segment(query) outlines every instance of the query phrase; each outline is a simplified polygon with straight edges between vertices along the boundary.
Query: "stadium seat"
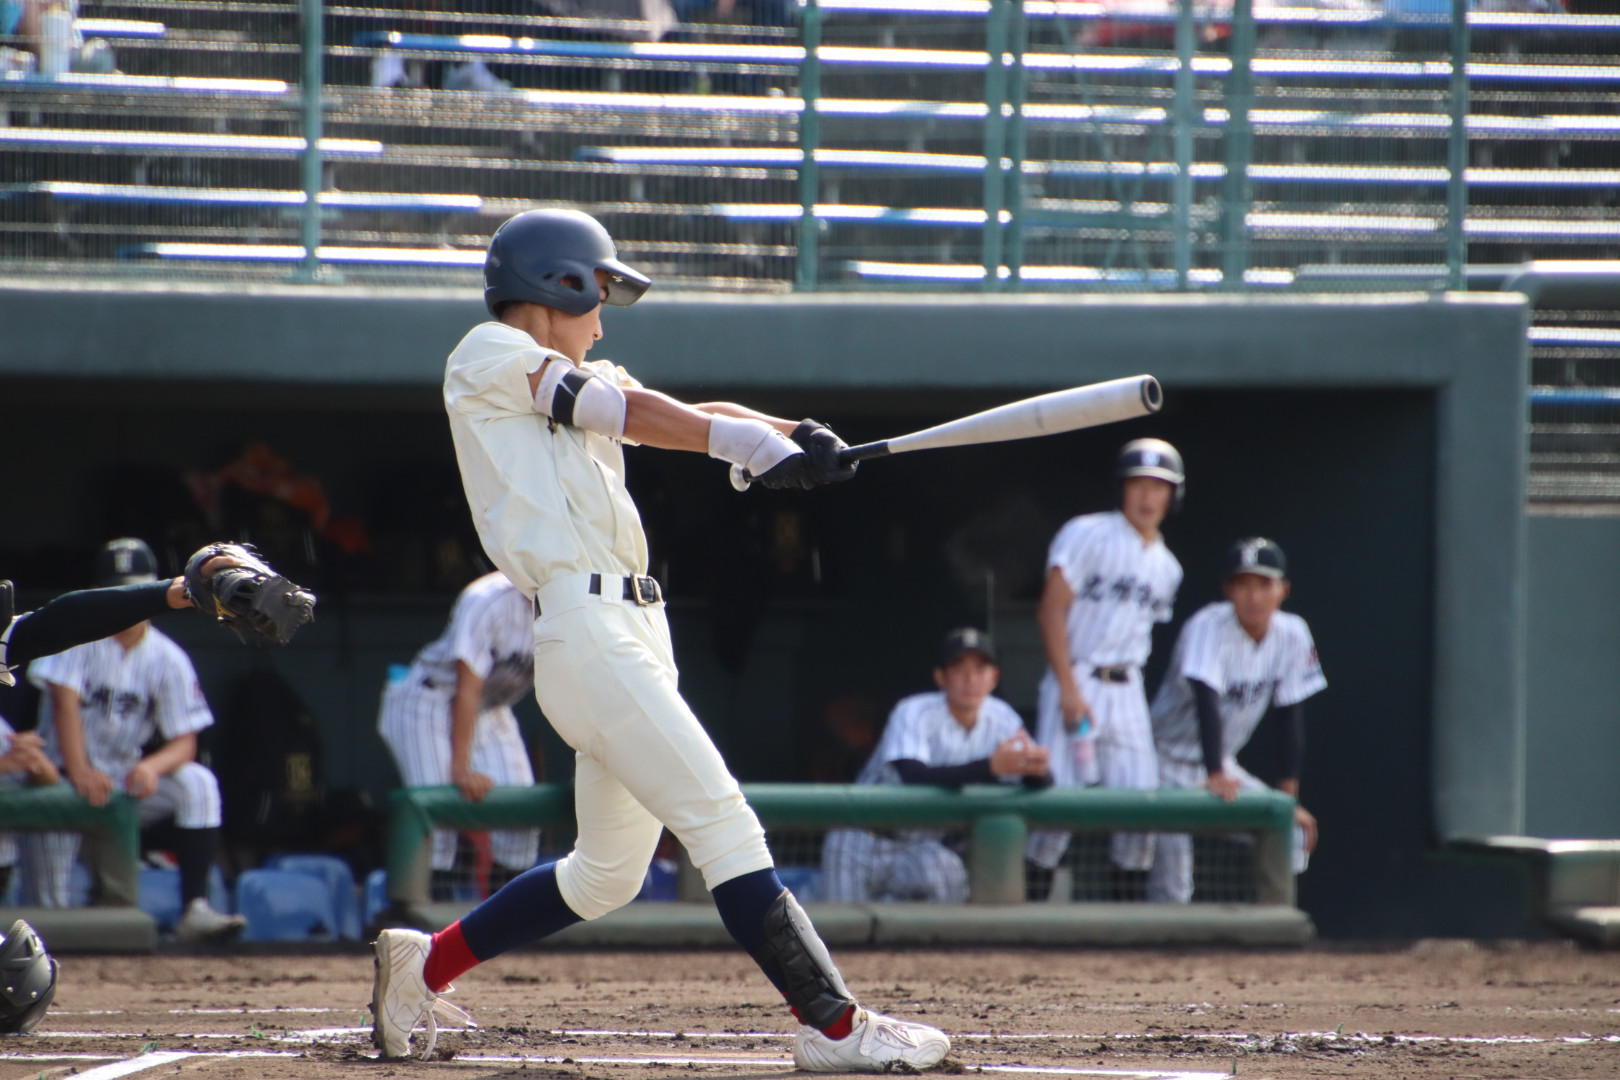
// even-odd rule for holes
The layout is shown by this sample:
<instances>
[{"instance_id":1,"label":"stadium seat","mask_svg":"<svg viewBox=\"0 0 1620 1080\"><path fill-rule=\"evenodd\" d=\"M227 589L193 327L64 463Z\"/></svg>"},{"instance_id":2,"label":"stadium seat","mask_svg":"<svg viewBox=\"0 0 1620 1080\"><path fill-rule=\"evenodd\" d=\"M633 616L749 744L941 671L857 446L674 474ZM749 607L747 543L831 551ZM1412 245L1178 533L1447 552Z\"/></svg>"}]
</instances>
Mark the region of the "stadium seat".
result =
<instances>
[{"instance_id":1,"label":"stadium seat","mask_svg":"<svg viewBox=\"0 0 1620 1080\"><path fill-rule=\"evenodd\" d=\"M299 942L336 939L340 921L326 884L313 874L292 871L259 869L244 872L237 880L237 910L248 922L241 940L259 942Z\"/></svg>"},{"instance_id":2,"label":"stadium seat","mask_svg":"<svg viewBox=\"0 0 1620 1080\"><path fill-rule=\"evenodd\" d=\"M778 866L776 870L778 877L786 888L802 903L818 901L822 898L821 887L822 872L819 867L799 866Z\"/></svg>"},{"instance_id":3,"label":"stadium seat","mask_svg":"<svg viewBox=\"0 0 1620 1080\"><path fill-rule=\"evenodd\" d=\"M287 854L273 857L265 861L264 868L304 874L317 878L326 888L337 916L336 930L339 937L358 941L362 935L361 909L352 872L348 864L342 859L335 856L319 854Z\"/></svg>"}]
</instances>

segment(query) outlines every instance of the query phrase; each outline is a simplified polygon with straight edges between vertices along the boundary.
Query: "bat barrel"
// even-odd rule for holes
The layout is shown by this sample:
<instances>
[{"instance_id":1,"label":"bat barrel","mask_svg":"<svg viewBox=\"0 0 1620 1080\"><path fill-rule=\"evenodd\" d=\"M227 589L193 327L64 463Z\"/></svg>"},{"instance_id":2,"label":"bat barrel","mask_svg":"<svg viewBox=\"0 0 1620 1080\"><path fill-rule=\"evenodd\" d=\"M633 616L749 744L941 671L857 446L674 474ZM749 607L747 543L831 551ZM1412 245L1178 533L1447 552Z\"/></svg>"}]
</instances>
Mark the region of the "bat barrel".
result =
<instances>
[{"instance_id":1,"label":"bat barrel","mask_svg":"<svg viewBox=\"0 0 1620 1080\"><path fill-rule=\"evenodd\" d=\"M839 459L841 464L847 464L884 456L889 456L891 452L887 441L882 441L849 447L839 452Z\"/></svg>"}]
</instances>

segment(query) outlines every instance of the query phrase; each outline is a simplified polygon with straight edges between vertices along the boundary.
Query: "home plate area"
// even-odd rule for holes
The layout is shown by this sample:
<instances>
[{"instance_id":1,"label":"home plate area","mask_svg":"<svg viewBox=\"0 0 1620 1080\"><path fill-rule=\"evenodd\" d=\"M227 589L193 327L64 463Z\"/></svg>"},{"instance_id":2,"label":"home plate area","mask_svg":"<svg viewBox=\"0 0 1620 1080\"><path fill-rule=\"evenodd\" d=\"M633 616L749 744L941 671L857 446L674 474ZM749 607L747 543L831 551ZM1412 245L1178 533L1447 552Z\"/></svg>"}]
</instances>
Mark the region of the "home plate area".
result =
<instances>
[{"instance_id":1,"label":"home plate area","mask_svg":"<svg viewBox=\"0 0 1620 1080\"><path fill-rule=\"evenodd\" d=\"M1620 973L1613 956L1552 943L1419 942L1376 947L1267 950L853 950L837 957L849 984L872 1007L939 1026L954 1039L951 1055L930 1073L1113 1077L1125 1080L1352 1077L1378 1079L1613 1077L1620 1054ZM34 1035L0 1039L0 1080L106 1080L184 1075L211 1080L321 1080L357 1076L587 1080L692 1076L767 1078L792 1074L792 1020L746 958L726 952L528 950L508 955L463 976L452 999L475 1014L477 1029L441 1028L435 1060L379 1062L369 1038L370 955L364 950L302 954L239 952L65 957L56 1004Z\"/></svg>"}]
</instances>

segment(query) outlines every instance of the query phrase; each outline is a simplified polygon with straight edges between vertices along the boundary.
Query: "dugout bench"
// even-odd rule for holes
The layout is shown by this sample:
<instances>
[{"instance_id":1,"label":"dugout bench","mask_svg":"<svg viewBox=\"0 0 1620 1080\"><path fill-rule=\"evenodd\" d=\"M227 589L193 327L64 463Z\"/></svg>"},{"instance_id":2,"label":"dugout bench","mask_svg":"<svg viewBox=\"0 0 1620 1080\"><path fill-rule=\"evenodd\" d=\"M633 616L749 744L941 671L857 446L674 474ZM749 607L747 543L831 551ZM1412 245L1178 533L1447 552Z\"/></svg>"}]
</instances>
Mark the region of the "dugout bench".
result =
<instances>
[{"instance_id":1,"label":"dugout bench","mask_svg":"<svg viewBox=\"0 0 1620 1080\"><path fill-rule=\"evenodd\" d=\"M768 831L840 828L948 828L968 833L969 904L924 903L806 904L829 945L1027 945L1208 943L1298 945L1315 936L1311 922L1294 904L1294 880L1290 868L1294 801L1278 792L1245 793L1229 804L1200 791L1160 790L1049 789L1035 792L998 785L947 788L818 784L750 784L742 789ZM1254 836L1255 903L1158 904L1142 902L1025 903L1024 846L1030 828L1248 834ZM466 803L453 785L399 789L392 794L388 842L389 898L402 921L436 930L465 914L470 904L429 903L429 836L435 828L476 830L532 827L572 829L573 789L555 784L496 789L481 803ZM632 903L599 920L572 926L548 941L570 946L717 946L731 943L699 877L683 864L679 903Z\"/></svg>"},{"instance_id":2,"label":"dugout bench","mask_svg":"<svg viewBox=\"0 0 1620 1080\"><path fill-rule=\"evenodd\" d=\"M154 952L157 944L157 921L138 907L139 829L137 801L116 793L104 807L92 807L66 784L29 788L0 788L0 827L11 833L31 831L76 831L85 835L84 857L89 858L99 871L100 892L95 906L80 908L12 907L3 912L6 927L16 917L29 921L52 952Z\"/></svg>"}]
</instances>

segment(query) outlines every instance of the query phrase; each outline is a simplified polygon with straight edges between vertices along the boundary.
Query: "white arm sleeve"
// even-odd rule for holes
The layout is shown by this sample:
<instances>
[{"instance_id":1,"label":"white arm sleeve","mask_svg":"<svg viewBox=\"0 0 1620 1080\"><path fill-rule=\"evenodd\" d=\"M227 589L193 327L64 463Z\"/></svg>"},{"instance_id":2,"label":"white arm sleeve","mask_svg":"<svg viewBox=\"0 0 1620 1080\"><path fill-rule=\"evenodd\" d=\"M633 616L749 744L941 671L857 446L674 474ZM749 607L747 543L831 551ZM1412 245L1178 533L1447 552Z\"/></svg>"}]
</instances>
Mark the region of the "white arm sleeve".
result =
<instances>
[{"instance_id":1,"label":"white arm sleeve","mask_svg":"<svg viewBox=\"0 0 1620 1080\"><path fill-rule=\"evenodd\" d=\"M754 476L760 476L788 457L803 452L799 446L771 425L760 420L715 414L710 417L708 449L709 456L742 466Z\"/></svg>"},{"instance_id":2,"label":"white arm sleeve","mask_svg":"<svg viewBox=\"0 0 1620 1080\"><path fill-rule=\"evenodd\" d=\"M623 439L627 403L623 389L594 372L577 367L565 360L551 357L543 367L534 397L534 409L555 421L616 439Z\"/></svg>"}]
</instances>

